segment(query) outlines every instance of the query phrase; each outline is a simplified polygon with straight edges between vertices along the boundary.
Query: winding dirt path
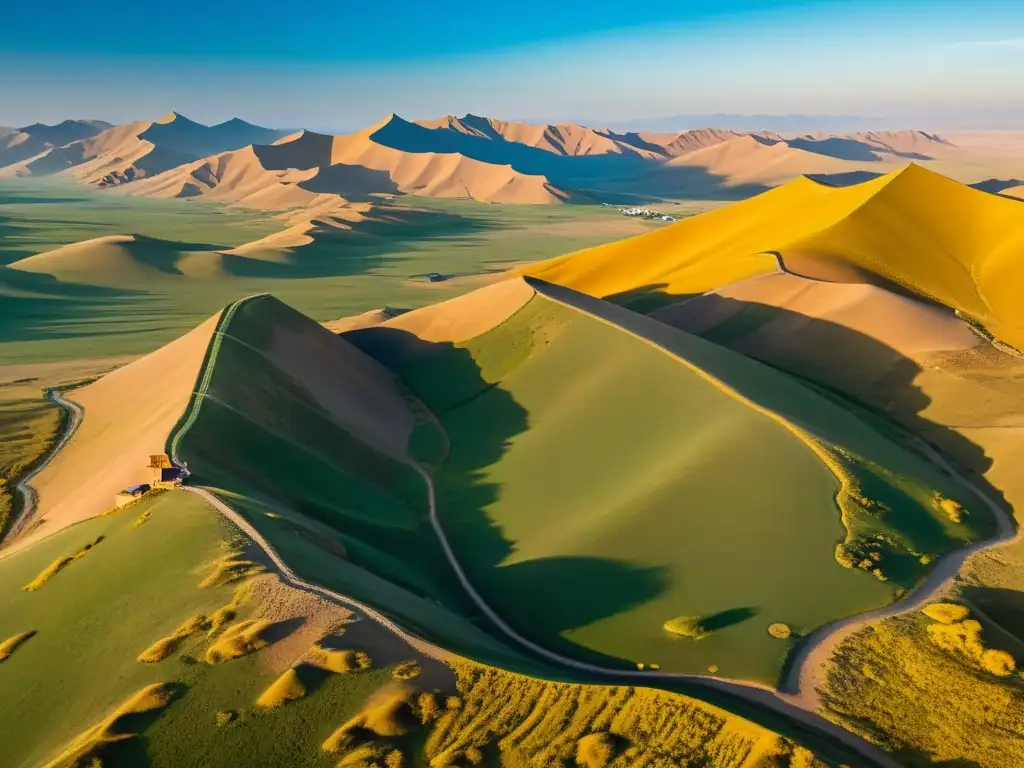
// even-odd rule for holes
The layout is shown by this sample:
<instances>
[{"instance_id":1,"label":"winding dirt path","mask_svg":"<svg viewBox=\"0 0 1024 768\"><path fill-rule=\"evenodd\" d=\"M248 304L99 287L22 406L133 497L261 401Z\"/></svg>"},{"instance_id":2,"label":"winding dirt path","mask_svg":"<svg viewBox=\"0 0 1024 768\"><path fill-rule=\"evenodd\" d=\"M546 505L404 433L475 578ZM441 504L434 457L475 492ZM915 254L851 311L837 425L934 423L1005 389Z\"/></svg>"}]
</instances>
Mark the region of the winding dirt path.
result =
<instances>
[{"instance_id":1,"label":"winding dirt path","mask_svg":"<svg viewBox=\"0 0 1024 768\"><path fill-rule=\"evenodd\" d=\"M81 406L64 398L56 389L45 389L46 398L52 401L62 408L69 417L63 432L57 441L49 450L44 459L15 485L15 492L21 495L22 501L21 510L8 532L0 541L0 545L12 541L21 533L28 521L32 518L38 503L38 493L30 484L31 480L44 470L66 445L81 424L84 413Z\"/></svg>"},{"instance_id":2,"label":"winding dirt path","mask_svg":"<svg viewBox=\"0 0 1024 768\"><path fill-rule=\"evenodd\" d=\"M949 553L938 560L924 581L909 594L888 606L822 626L807 636L790 662L790 671L781 687L790 701L806 709L816 709L820 703L819 690L827 673L827 665L836 649L843 641L870 624L916 611L937 598L947 589L968 557L980 551L1009 545L1019 540L1024 533L997 502L990 497L979 486L956 469L937 451L918 437L907 434L919 450L933 462L975 493L993 514L997 524L997 533L995 537Z\"/></svg>"}]
</instances>

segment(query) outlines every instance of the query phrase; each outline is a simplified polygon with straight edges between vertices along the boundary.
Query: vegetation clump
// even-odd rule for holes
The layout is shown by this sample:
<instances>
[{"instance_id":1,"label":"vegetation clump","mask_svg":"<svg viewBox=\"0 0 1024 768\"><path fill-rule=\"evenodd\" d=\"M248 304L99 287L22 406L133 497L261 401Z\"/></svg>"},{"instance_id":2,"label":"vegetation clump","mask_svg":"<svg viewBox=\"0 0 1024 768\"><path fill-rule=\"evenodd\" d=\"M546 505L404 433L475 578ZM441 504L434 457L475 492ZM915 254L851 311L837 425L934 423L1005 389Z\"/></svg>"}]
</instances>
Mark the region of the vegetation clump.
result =
<instances>
[{"instance_id":1,"label":"vegetation clump","mask_svg":"<svg viewBox=\"0 0 1024 768\"><path fill-rule=\"evenodd\" d=\"M74 739L55 759L46 764L45 768L75 768L86 765L96 766L101 763L105 749L111 744L135 737L137 733L134 726L138 723L136 716L161 710L169 704L174 692L170 684L158 683L146 687L136 693L106 718Z\"/></svg>"},{"instance_id":2,"label":"vegetation clump","mask_svg":"<svg viewBox=\"0 0 1024 768\"><path fill-rule=\"evenodd\" d=\"M943 496L937 492L933 495L933 502L937 509L941 510L953 523L960 523L967 514L967 510L960 504L954 500Z\"/></svg>"},{"instance_id":3,"label":"vegetation clump","mask_svg":"<svg viewBox=\"0 0 1024 768\"><path fill-rule=\"evenodd\" d=\"M192 635L208 627L209 621L205 615L199 613L189 618L183 623L170 635L159 640L150 646L137 657L138 662L149 663L157 663L165 660L179 648L183 641Z\"/></svg>"},{"instance_id":4,"label":"vegetation clump","mask_svg":"<svg viewBox=\"0 0 1024 768\"><path fill-rule=\"evenodd\" d=\"M215 664L244 656L266 647L269 643L263 636L266 631L272 624L268 619L249 619L237 623L227 628L223 633L206 651L205 660L207 664Z\"/></svg>"},{"instance_id":5,"label":"vegetation clump","mask_svg":"<svg viewBox=\"0 0 1024 768\"><path fill-rule=\"evenodd\" d=\"M881 581L889 579L882 570L885 563L886 555L896 548L896 544L883 534L876 534L872 536L859 536L840 543L836 546L835 557L838 563L844 567L850 569L857 568L869 573Z\"/></svg>"},{"instance_id":6,"label":"vegetation clump","mask_svg":"<svg viewBox=\"0 0 1024 768\"><path fill-rule=\"evenodd\" d=\"M699 616L680 616L669 620L664 623L663 628L672 634L678 636L697 640L706 637L710 631Z\"/></svg>"},{"instance_id":7,"label":"vegetation clump","mask_svg":"<svg viewBox=\"0 0 1024 768\"><path fill-rule=\"evenodd\" d=\"M264 567L252 561L243 559L240 552L234 551L219 559L215 564L213 569L200 583L200 587L207 588L234 583L263 572Z\"/></svg>"},{"instance_id":8,"label":"vegetation clump","mask_svg":"<svg viewBox=\"0 0 1024 768\"><path fill-rule=\"evenodd\" d=\"M236 717L236 712L229 710L222 710L215 713L215 722L218 727L223 727L231 723Z\"/></svg>"},{"instance_id":9,"label":"vegetation clump","mask_svg":"<svg viewBox=\"0 0 1024 768\"><path fill-rule=\"evenodd\" d=\"M23 587L24 590L30 592L38 590L43 584L71 563L82 558L86 555L97 545L104 540L104 536L100 535L91 542L86 544L74 553L60 558L54 561L34 579Z\"/></svg>"},{"instance_id":10,"label":"vegetation clump","mask_svg":"<svg viewBox=\"0 0 1024 768\"><path fill-rule=\"evenodd\" d=\"M18 647L36 634L34 629L29 631L20 633L15 635L0 643L0 662L9 658Z\"/></svg>"},{"instance_id":11,"label":"vegetation clump","mask_svg":"<svg viewBox=\"0 0 1024 768\"><path fill-rule=\"evenodd\" d=\"M615 756L615 743L610 734L603 732L589 734L578 739L575 756L576 763L584 768L607 768Z\"/></svg>"},{"instance_id":12,"label":"vegetation clump","mask_svg":"<svg viewBox=\"0 0 1024 768\"><path fill-rule=\"evenodd\" d=\"M392 737L404 735L416 727L418 718L414 715L411 699L412 693L410 689L403 686L390 685L376 693L370 698L360 713L336 729L322 744L323 751L330 753L338 753L350 747L361 739L362 734L371 734L377 737Z\"/></svg>"},{"instance_id":13,"label":"vegetation clump","mask_svg":"<svg viewBox=\"0 0 1024 768\"><path fill-rule=\"evenodd\" d=\"M983 669L997 676L1004 677L1013 673L1016 667L1015 659L1008 651L985 648L981 637L982 629L980 622L970 619L965 619L960 621L938 622L927 626L927 634L932 643L947 652L959 654L975 662Z\"/></svg>"},{"instance_id":14,"label":"vegetation clump","mask_svg":"<svg viewBox=\"0 0 1024 768\"><path fill-rule=\"evenodd\" d=\"M413 661L399 663L392 671L392 677L397 680L406 680L416 678L421 674L421 670L418 664Z\"/></svg>"},{"instance_id":15,"label":"vegetation clump","mask_svg":"<svg viewBox=\"0 0 1024 768\"><path fill-rule=\"evenodd\" d=\"M768 633L773 637L779 639L787 639L791 637L792 631L788 625L784 623L771 623L768 628Z\"/></svg>"},{"instance_id":16,"label":"vegetation clump","mask_svg":"<svg viewBox=\"0 0 1024 768\"><path fill-rule=\"evenodd\" d=\"M963 620L967 618L969 614L968 608L959 604L942 602L936 602L928 605L921 609L924 614L935 621L945 624L952 624Z\"/></svg>"},{"instance_id":17,"label":"vegetation clump","mask_svg":"<svg viewBox=\"0 0 1024 768\"><path fill-rule=\"evenodd\" d=\"M286 702L296 700L305 696L307 690L299 677L295 668L289 668L257 698L256 704L261 707L268 708L274 708L282 706Z\"/></svg>"},{"instance_id":18,"label":"vegetation clump","mask_svg":"<svg viewBox=\"0 0 1024 768\"><path fill-rule=\"evenodd\" d=\"M320 669L338 674L370 669L372 665L372 661L369 655L362 651L356 651L348 649L329 649L318 645L314 645L308 657L308 663Z\"/></svg>"}]
</instances>

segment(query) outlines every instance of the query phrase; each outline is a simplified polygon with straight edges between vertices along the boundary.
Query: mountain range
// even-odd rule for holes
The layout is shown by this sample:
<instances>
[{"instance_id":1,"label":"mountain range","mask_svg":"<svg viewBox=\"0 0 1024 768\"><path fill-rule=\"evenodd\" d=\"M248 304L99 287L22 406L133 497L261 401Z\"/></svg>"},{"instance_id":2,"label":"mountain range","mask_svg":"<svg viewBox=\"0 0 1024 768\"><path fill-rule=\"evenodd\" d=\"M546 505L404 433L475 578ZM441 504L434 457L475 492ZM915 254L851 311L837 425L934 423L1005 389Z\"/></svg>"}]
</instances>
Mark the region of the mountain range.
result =
<instances>
[{"instance_id":1,"label":"mountain range","mask_svg":"<svg viewBox=\"0 0 1024 768\"><path fill-rule=\"evenodd\" d=\"M235 119L208 127L173 112L153 122L132 122L114 126L97 121L66 121L56 126L35 125L0 133L0 176L59 176L100 188L120 187L125 193L164 198L201 197L265 210L371 202L378 197L405 194L496 203L554 204L597 201L628 203L670 199L732 199L748 197L802 175L841 185L885 174L912 161L928 165L959 180L1012 192L1017 185L994 178L1008 168L1006 153L992 154L977 139L961 146L956 139L918 130L838 133L788 133L701 128L682 132L617 131L574 124L536 125L471 115L409 121L395 115L355 133L334 135L304 130L288 134ZM1010 158L1010 164L1024 162L1022 154Z\"/></svg>"}]
</instances>

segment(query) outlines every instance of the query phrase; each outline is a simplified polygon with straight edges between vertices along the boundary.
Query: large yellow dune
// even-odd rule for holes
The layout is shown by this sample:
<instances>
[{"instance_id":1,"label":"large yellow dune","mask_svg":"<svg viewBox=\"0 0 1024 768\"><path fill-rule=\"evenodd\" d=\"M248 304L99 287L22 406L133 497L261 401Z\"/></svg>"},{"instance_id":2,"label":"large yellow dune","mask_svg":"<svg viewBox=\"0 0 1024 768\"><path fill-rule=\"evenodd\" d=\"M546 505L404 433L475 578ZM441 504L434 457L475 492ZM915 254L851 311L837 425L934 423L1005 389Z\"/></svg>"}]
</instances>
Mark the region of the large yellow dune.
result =
<instances>
[{"instance_id":1,"label":"large yellow dune","mask_svg":"<svg viewBox=\"0 0 1024 768\"><path fill-rule=\"evenodd\" d=\"M563 256L525 268L523 272L601 297L628 297L638 294L692 295L777 269L776 255L787 270L810 277L895 283L955 309L987 327L997 337L1017 346L1024 346L1024 306L1018 301L1024 278L1014 264L1024 245L1024 219L1018 202L981 192L912 164L902 170L854 186L833 188L802 177L744 202L692 218L639 237Z\"/></svg>"}]
</instances>

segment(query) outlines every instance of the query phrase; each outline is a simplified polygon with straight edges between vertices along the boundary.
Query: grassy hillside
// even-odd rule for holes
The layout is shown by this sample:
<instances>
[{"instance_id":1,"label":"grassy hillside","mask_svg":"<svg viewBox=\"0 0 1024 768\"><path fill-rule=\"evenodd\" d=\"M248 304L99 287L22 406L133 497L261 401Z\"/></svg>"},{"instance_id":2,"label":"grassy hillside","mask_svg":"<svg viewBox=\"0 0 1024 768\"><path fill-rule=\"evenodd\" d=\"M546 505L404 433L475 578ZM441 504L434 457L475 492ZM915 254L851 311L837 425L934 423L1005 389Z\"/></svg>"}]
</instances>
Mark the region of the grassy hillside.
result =
<instances>
[{"instance_id":1,"label":"grassy hillside","mask_svg":"<svg viewBox=\"0 0 1024 768\"><path fill-rule=\"evenodd\" d=\"M649 306L682 295L698 293L748 277L773 271L776 253L788 269L800 274L857 281L886 280L963 312L1012 345L1024 346L1024 315L1014 298L1022 287L1012 261L1024 234L1018 202L975 190L913 164L903 170L848 187L829 187L802 177L750 200L635 238L568 255L527 268L529 274L597 296L639 306Z\"/></svg>"},{"instance_id":2,"label":"grassy hillside","mask_svg":"<svg viewBox=\"0 0 1024 768\"><path fill-rule=\"evenodd\" d=\"M428 659L367 620L350 626L348 612L281 584L273 574L255 575L233 583L201 586L229 552L244 551L247 541L195 496L173 491L63 531L27 549L0 558L0 605L4 618L0 652L0 737L4 745L4 765L18 768L86 766L96 757L108 768L267 765L327 768L365 748L403 755L400 765L456 764L479 751L488 766L569 763L581 743L610 743L616 767L638 758L652 765L713 759L716 766L739 768L770 757L777 766L821 766L810 752L750 722L699 701L643 689L570 685L519 676L457 660L453 670ZM142 664L136 656L198 615L212 617L228 603L236 606L238 620L267 616L273 629L262 636L268 644L238 658L211 665L205 653L224 632L206 626L180 639L165 660ZM359 649L369 656L369 669L330 674L311 667L310 644L326 634L334 638L330 647ZM343 724L359 716L384 695L397 704L392 713L367 722L388 735L354 729L353 742L330 754L320 746ZM141 690L149 697L134 697L136 714L126 715L98 736L121 734L127 738L82 751L57 757ZM255 702L283 671L299 668L306 693L282 706L266 709ZM49 577L35 592L23 590L54 558L96 542L89 552ZM528 716L534 706L544 706L547 715L540 719ZM405 690L396 688L396 675L407 678ZM18 645L7 642L12 632L23 637Z\"/></svg>"},{"instance_id":3,"label":"grassy hillside","mask_svg":"<svg viewBox=\"0 0 1024 768\"><path fill-rule=\"evenodd\" d=\"M934 501L935 490L970 504L945 477L871 425L775 371L643 317L594 301L591 310L611 316L608 323L539 295L502 325L463 344L427 344L399 331L372 329L346 335L398 371L406 384L438 415L451 443L451 453L436 476L440 516L465 567L487 601L522 634L561 652L618 664L658 664L663 670L718 674L774 683L793 641L826 621L887 603L926 570L919 558L947 551L992 529L983 512L959 524L945 517ZM662 624L680 616L699 618L701 640L683 639L664 630ZM840 541L882 579L839 565L836 546ZM788 624L795 636L781 641L767 632L772 623Z\"/></svg>"}]
</instances>

